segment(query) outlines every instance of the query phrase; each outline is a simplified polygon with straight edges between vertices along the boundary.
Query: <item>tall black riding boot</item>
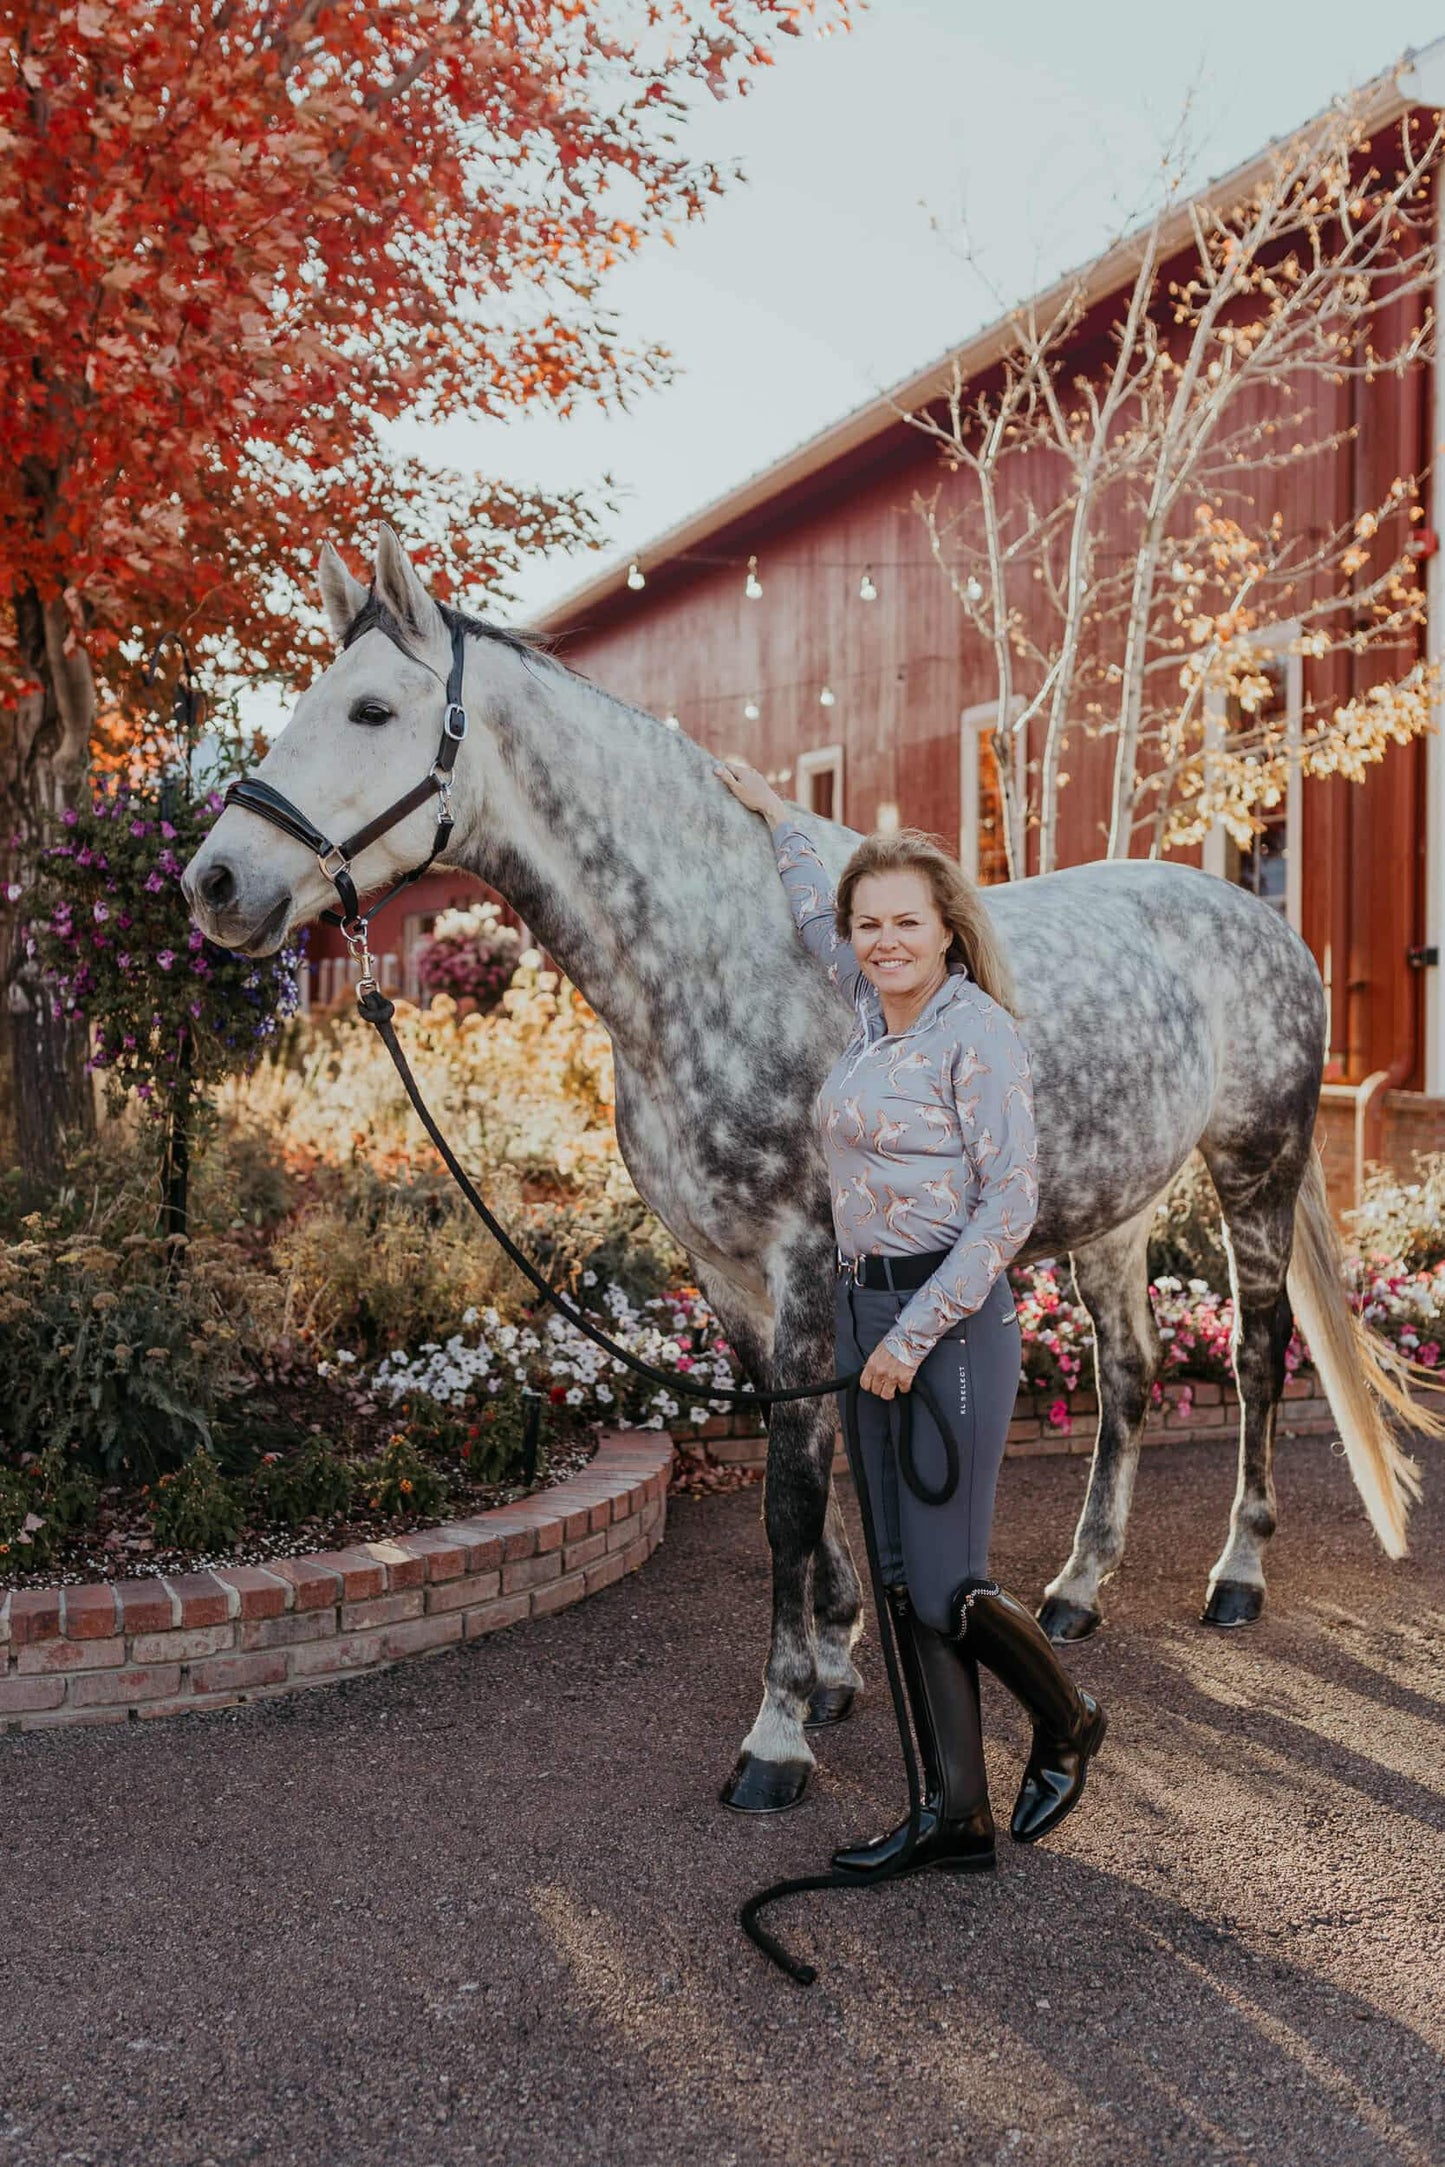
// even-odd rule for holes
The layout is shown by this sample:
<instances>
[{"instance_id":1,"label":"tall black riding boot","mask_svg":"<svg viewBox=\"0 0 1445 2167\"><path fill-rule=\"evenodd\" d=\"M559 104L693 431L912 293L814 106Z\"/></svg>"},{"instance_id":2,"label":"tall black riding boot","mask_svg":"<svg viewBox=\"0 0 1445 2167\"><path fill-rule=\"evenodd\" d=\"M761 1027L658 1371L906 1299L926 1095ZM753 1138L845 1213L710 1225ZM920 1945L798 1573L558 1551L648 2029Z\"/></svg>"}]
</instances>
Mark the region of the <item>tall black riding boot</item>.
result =
<instances>
[{"instance_id":1,"label":"tall black riding boot","mask_svg":"<svg viewBox=\"0 0 1445 2167\"><path fill-rule=\"evenodd\" d=\"M1022 1704L1034 1723L1032 1749L1012 1818L1011 1833L1016 1842L1033 1842L1056 1826L1078 1802L1084 1791L1088 1762L1103 1742L1108 1720L1103 1709L1074 1683L1033 1614L995 1583L966 1584L956 1599L957 1645L968 1648Z\"/></svg>"},{"instance_id":2,"label":"tall black riding boot","mask_svg":"<svg viewBox=\"0 0 1445 2167\"><path fill-rule=\"evenodd\" d=\"M995 1843L982 1747L977 1671L971 1655L917 1619L905 1587L887 1589L904 1680L923 1765L924 1790L918 1843L906 1870L930 1867L951 1871L989 1870L995 1866ZM887 1836L833 1853L833 1866L865 1878L889 1871L905 1847L909 1825L907 1818Z\"/></svg>"}]
</instances>

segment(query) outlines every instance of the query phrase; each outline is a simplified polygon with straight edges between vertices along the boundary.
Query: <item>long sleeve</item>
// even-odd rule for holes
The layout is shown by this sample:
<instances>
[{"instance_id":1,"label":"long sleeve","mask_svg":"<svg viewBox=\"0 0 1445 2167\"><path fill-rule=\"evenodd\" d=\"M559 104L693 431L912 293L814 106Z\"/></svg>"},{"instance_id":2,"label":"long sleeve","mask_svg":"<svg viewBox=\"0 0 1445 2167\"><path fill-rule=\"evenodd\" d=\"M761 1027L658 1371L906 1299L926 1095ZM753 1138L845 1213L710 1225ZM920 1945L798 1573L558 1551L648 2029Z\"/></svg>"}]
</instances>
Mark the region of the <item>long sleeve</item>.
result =
<instances>
[{"instance_id":1,"label":"long sleeve","mask_svg":"<svg viewBox=\"0 0 1445 2167\"><path fill-rule=\"evenodd\" d=\"M852 946L838 935L834 915L832 884L812 842L799 824L786 819L772 830L777 867L800 936L807 950L822 964L834 986L850 1000L855 998L862 976Z\"/></svg>"},{"instance_id":2,"label":"long sleeve","mask_svg":"<svg viewBox=\"0 0 1445 2167\"><path fill-rule=\"evenodd\" d=\"M1028 1055L1011 1016L993 1005L968 1042L954 1047L951 1081L965 1149L981 1188L975 1207L943 1264L908 1302L882 1343L901 1362L918 1365L944 1333L980 1308L994 1283L1029 1236L1038 1211L1037 1146Z\"/></svg>"}]
</instances>

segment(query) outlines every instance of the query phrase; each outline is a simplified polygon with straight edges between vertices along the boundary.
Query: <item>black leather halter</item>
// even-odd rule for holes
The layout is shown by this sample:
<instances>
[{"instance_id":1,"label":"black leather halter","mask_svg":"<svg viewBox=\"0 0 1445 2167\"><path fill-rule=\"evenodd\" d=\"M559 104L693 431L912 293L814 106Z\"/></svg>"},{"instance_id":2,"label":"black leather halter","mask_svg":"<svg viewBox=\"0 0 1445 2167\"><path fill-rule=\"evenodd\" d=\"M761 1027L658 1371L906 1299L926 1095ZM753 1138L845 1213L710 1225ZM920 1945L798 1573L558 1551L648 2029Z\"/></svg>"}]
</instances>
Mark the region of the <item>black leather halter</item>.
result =
<instances>
[{"instance_id":1,"label":"black leather halter","mask_svg":"<svg viewBox=\"0 0 1445 2167\"><path fill-rule=\"evenodd\" d=\"M341 910L321 912L323 920L340 926L349 939L364 944L368 922L393 896L422 877L448 844L454 825L450 801L451 779L460 747L467 734L468 720L462 697L466 633L460 622L452 630L452 660L446 684L446 708L438 753L426 778L341 843L332 843L303 813L271 785L253 776L236 779L226 790L224 805L241 807L286 832L315 853L321 871L336 887ZM362 913L350 866L361 852L435 795L441 799L433 845L425 860L408 871Z\"/></svg>"}]
</instances>

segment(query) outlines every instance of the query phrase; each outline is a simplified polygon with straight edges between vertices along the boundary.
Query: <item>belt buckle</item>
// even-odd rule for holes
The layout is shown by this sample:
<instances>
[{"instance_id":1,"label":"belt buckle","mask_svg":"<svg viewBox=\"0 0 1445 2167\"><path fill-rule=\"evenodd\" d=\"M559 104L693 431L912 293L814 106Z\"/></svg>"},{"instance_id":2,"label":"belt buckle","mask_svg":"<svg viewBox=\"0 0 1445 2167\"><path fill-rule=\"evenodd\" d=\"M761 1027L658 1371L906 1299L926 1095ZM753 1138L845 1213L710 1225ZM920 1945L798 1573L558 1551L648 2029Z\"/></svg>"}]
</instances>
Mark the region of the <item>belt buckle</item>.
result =
<instances>
[{"instance_id":1,"label":"belt buckle","mask_svg":"<svg viewBox=\"0 0 1445 2167\"><path fill-rule=\"evenodd\" d=\"M835 1247L838 1268L841 1275L846 1278L851 1278L856 1287L860 1282L859 1275L861 1259L855 1258L845 1258L840 1248Z\"/></svg>"}]
</instances>

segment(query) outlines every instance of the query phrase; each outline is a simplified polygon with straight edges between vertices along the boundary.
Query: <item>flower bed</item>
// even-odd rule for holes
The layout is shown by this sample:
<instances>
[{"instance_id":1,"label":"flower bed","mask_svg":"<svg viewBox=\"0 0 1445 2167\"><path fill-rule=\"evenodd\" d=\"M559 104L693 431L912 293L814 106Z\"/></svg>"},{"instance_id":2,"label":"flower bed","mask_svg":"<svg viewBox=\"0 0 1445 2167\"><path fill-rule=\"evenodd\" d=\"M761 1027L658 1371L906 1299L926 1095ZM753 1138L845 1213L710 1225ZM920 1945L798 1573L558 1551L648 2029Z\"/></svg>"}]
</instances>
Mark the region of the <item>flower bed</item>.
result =
<instances>
[{"instance_id":1,"label":"flower bed","mask_svg":"<svg viewBox=\"0 0 1445 2167\"><path fill-rule=\"evenodd\" d=\"M589 1468L545 1494L461 1521L343 1551L191 1574L53 1589L18 1590L0 1597L0 1730L78 1726L225 1708L391 1667L395 1662L452 1647L530 1618L547 1616L599 1592L645 1562L664 1537L670 1439L613 1434L604 1437Z\"/></svg>"}]
</instances>

